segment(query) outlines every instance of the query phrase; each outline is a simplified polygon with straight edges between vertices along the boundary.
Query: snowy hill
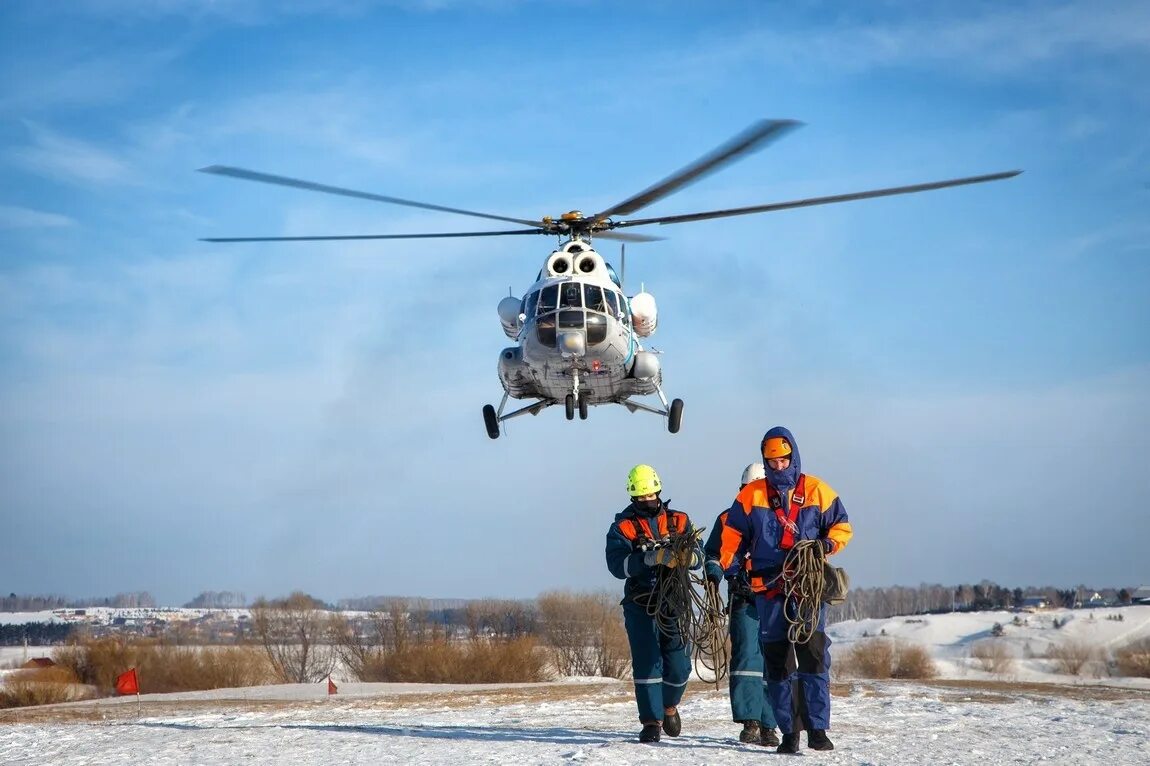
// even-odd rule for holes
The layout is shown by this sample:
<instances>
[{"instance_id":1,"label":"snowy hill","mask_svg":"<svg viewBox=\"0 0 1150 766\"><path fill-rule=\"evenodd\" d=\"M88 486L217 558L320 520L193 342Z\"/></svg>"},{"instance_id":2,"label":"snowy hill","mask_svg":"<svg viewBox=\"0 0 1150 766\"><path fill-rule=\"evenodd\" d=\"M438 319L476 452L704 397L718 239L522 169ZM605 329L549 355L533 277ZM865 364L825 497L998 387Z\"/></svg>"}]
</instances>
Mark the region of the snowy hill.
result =
<instances>
[{"instance_id":1,"label":"snowy hill","mask_svg":"<svg viewBox=\"0 0 1150 766\"><path fill-rule=\"evenodd\" d=\"M284 685L112 699L0 712L0 764L78 764L128 762L215 766L243 761L294 766L391 763L658 764L737 764L762 762L766 749L738 743L725 689L693 681L682 705L683 736L653 745L640 745L631 683L609 679L567 679L557 683L466 686L340 682L338 695L327 696L326 684ZM931 682L836 680L831 734L837 750L827 753L803 752L828 764L990 764L995 763L1150 764L1150 680L1059 676L1041 656L1049 646L1072 640L1107 649L1150 636L1150 607L1014 614L1003 612L937 615L839 623L830 628L836 656L870 637L883 635L924 646L937 661L945 678ZM1019 658L1010 679L995 679L971 666L970 649L991 634L996 623L1003 627L1002 641Z\"/></svg>"}]
</instances>

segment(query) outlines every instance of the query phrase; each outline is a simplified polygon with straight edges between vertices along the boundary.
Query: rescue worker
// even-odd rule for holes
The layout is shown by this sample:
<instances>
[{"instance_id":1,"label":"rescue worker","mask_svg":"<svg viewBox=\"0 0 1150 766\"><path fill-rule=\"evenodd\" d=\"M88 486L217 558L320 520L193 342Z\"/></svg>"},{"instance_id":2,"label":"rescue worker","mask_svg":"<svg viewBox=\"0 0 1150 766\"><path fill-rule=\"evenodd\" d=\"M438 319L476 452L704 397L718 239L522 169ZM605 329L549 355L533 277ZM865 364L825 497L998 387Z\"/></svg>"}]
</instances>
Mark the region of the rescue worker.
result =
<instances>
[{"instance_id":1,"label":"rescue worker","mask_svg":"<svg viewBox=\"0 0 1150 766\"><path fill-rule=\"evenodd\" d=\"M659 628L659 622L648 610L661 581L680 565L696 570L702 566L702 553L687 514L670 508L661 498L662 484L656 471L650 465L640 464L631 469L626 483L631 503L616 516L606 535L606 560L609 571L617 578L625 580L624 595L621 602L630 648L637 706L641 725L640 742L658 742L661 731L671 737L679 736L681 721L677 707L682 698L691 670L689 646L676 625ZM694 543L688 548L667 544L671 539L690 534Z\"/></svg>"},{"instance_id":2,"label":"rescue worker","mask_svg":"<svg viewBox=\"0 0 1150 766\"><path fill-rule=\"evenodd\" d=\"M816 628L807 643L793 643L788 640L787 608L795 613L794 601L784 596L780 587L784 561L798 540L819 540L827 556L840 552L851 540L853 531L843 504L835 491L819 478L801 473L800 453L791 431L781 426L767 430L760 444L765 466L765 479L750 483L740 491L728 513L726 524L738 534L723 537L719 565L727 571L746 550L750 556L750 579L759 616L767 694L783 737L777 753L798 753L801 722L795 719L792 681L796 680L804 698L809 724L807 746L816 750L833 750L833 744L825 733L830 726L830 641L825 632L825 603L820 606ZM787 660L793 655L797 662L797 670L790 669Z\"/></svg>"},{"instance_id":3,"label":"rescue worker","mask_svg":"<svg viewBox=\"0 0 1150 766\"><path fill-rule=\"evenodd\" d=\"M731 647L729 670L729 691L733 720L744 724L739 741L777 747L780 741L775 731L777 724L771 705L766 699L766 691L763 681L763 659L759 641L759 618L748 576L750 561L745 554L736 556L729 571L724 571L719 562L723 536L739 536L725 524L729 510L724 510L716 519L704 547L706 577L717 585L724 577L727 582L728 608L728 624ZM749 483L763 479L765 475L763 463L752 463L742 472L740 491Z\"/></svg>"}]
</instances>

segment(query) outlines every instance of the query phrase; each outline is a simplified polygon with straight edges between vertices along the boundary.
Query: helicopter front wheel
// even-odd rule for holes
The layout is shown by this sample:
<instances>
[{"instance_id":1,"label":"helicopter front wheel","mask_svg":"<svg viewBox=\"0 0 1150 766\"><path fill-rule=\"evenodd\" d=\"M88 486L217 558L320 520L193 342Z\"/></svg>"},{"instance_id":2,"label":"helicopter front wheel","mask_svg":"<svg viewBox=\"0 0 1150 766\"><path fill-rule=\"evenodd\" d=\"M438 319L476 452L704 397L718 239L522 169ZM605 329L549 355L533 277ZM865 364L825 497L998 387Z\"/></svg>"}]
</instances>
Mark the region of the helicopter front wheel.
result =
<instances>
[{"instance_id":1,"label":"helicopter front wheel","mask_svg":"<svg viewBox=\"0 0 1150 766\"><path fill-rule=\"evenodd\" d=\"M565 398L565 412L567 420L574 420L575 404L575 395L568 393Z\"/></svg>"},{"instance_id":2,"label":"helicopter front wheel","mask_svg":"<svg viewBox=\"0 0 1150 766\"><path fill-rule=\"evenodd\" d=\"M672 400L669 410L668 417L668 429L670 433L675 434L680 430L684 403L682 399L677 398Z\"/></svg>"},{"instance_id":3,"label":"helicopter front wheel","mask_svg":"<svg viewBox=\"0 0 1150 766\"><path fill-rule=\"evenodd\" d=\"M489 404L483 406L483 416L488 436L492 439L497 439L500 434L499 422L496 413L495 408Z\"/></svg>"},{"instance_id":4,"label":"helicopter front wheel","mask_svg":"<svg viewBox=\"0 0 1150 766\"><path fill-rule=\"evenodd\" d=\"M588 416L588 402L586 396L579 396L578 405L579 416L581 420L586 420Z\"/></svg>"}]
</instances>

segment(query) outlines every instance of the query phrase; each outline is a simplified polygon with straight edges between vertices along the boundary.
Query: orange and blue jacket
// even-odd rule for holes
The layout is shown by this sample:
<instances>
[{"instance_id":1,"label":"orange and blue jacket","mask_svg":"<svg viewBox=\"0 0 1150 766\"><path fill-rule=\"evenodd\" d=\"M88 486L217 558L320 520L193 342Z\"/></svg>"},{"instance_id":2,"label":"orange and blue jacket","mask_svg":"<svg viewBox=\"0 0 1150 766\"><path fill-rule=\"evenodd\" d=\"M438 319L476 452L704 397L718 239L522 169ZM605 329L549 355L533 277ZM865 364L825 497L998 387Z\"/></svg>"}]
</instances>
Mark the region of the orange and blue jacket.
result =
<instances>
[{"instance_id":1,"label":"orange and blue jacket","mask_svg":"<svg viewBox=\"0 0 1150 766\"><path fill-rule=\"evenodd\" d=\"M830 555L841 551L851 540L853 532L846 510L837 493L818 477L802 474L797 445L788 430L779 428L768 431L768 435L783 435L793 445L791 467L783 472L766 471L768 478L749 483L741 490L727 513L724 526L731 531L722 533L718 565L727 574L749 550L751 588L757 592L769 591L773 580L781 573L785 557L798 540L831 540Z\"/></svg>"},{"instance_id":2,"label":"orange and blue jacket","mask_svg":"<svg viewBox=\"0 0 1150 766\"><path fill-rule=\"evenodd\" d=\"M652 517L637 512L633 504L617 514L607 533L605 554L607 566L612 575L625 581L623 604L632 601L637 594L647 594L653 592L664 567L647 565L644 561L645 552L659 542L664 542L672 535L692 534L695 530L686 513L670 509L665 502L663 509ZM697 560L702 561L701 549Z\"/></svg>"}]
</instances>

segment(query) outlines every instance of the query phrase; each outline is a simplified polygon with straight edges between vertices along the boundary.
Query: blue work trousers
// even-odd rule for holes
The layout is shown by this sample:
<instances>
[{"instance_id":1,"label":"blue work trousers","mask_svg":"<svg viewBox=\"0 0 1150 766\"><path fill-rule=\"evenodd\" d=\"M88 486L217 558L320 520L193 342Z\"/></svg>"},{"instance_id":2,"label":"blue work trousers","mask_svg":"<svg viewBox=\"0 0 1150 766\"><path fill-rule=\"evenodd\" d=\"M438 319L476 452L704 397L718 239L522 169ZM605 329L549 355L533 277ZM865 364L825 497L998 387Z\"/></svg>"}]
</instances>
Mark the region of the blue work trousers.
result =
<instances>
[{"instance_id":1,"label":"blue work trousers","mask_svg":"<svg viewBox=\"0 0 1150 766\"><path fill-rule=\"evenodd\" d=\"M668 636L660 632L654 618L647 613L645 608L633 602L623 603L624 619L630 647L636 700L640 722L661 722L664 717L664 709L677 706L683 696L691 670L689 647L681 635Z\"/></svg>"},{"instance_id":2,"label":"blue work trousers","mask_svg":"<svg viewBox=\"0 0 1150 766\"><path fill-rule=\"evenodd\" d=\"M764 664L764 681L769 699L780 729L785 734L804 729L803 722L795 720L796 703L793 695L795 683L800 687L805 703L809 728L824 730L830 728L830 707L829 672L831 664L830 651L831 640L825 633L826 605L821 606L817 628L807 643L792 643L787 639L788 623L785 612L785 598L781 595L769 597L756 593L756 604L760 621L760 634Z\"/></svg>"},{"instance_id":3,"label":"blue work trousers","mask_svg":"<svg viewBox=\"0 0 1150 766\"><path fill-rule=\"evenodd\" d=\"M754 602L735 597L731 603L729 618L729 631L731 642L731 654L729 674L729 687L733 721L759 721L763 727L773 729L777 725L771 704L766 699L766 687L764 683L764 664L760 644L760 628L758 612Z\"/></svg>"}]
</instances>

